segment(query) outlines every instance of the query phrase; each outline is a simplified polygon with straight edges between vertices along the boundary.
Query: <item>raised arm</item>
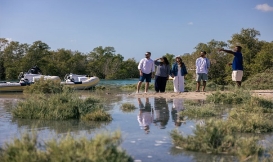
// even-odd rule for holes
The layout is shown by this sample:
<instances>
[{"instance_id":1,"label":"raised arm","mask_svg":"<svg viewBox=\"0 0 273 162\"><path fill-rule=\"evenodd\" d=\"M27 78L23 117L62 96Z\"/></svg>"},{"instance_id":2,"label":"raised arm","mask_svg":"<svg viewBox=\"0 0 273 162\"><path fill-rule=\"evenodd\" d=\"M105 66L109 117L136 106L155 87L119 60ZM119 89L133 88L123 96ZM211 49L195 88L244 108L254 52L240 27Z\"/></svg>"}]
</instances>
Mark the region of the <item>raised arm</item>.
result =
<instances>
[{"instance_id":1,"label":"raised arm","mask_svg":"<svg viewBox=\"0 0 273 162\"><path fill-rule=\"evenodd\" d=\"M222 51L232 54L234 54L236 52L229 50L221 49L218 51Z\"/></svg>"}]
</instances>

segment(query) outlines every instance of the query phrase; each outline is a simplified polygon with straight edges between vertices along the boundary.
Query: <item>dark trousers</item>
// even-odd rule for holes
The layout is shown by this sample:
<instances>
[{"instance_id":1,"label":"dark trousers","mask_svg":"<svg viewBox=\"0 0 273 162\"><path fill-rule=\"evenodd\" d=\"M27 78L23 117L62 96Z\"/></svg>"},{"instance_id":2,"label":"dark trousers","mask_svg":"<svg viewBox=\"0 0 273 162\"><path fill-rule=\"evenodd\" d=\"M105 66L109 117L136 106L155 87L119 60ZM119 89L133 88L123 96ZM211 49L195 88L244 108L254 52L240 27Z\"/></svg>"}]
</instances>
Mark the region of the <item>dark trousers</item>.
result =
<instances>
[{"instance_id":1,"label":"dark trousers","mask_svg":"<svg viewBox=\"0 0 273 162\"><path fill-rule=\"evenodd\" d=\"M155 76L155 84L154 88L155 86L155 91L158 92L165 92L166 85L167 81L167 77Z\"/></svg>"}]
</instances>

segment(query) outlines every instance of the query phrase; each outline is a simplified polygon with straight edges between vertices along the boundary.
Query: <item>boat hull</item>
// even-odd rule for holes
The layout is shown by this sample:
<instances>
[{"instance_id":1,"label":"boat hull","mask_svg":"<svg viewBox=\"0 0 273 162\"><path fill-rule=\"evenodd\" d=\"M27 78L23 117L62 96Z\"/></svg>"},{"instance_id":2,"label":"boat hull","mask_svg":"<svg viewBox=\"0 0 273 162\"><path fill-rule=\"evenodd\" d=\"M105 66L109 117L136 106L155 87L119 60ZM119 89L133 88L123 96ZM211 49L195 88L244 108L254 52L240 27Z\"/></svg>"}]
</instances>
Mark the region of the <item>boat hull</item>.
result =
<instances>
[{"instance_id":1,"label":"boat hull","mask_svg":"<svg viewBox=\"0 0 273 162\"><path fill-rule=\"evenodd\" d=\"M65 82L61 82L61 84L72 88L78 90L83 90L91 88L95 86L99 83L100 79L97 77L92 77L84 81L78 82L70 82L72 81Z\"/></svg>"},{"instance_id":2,"label":"boat hull","mask_svg":"<svg viewBox=\"0 0 273 162\"><path fill-rule=\"evenodd\" d=\"M62 85L70 87L77 90L83 90L91 88L95 86L99 83L100 79L97 77L79 77L79 80L76 80L76 82L69 81L61 82ZM6 82L4 83L0 83L0 92L22 92L27 85L31 85L29 84L22 83L16 82ZM41 76L37 75L31 75L31 77L27 80L34 81L30 83L33 84L33 83L41 78ZM44 79L55 80L59 80L59 77L57 76L44 76L43 75Z\"/></svg>"},{"instance_id":3,"label":"boat hull","mask_svg":"<svg viewBox=\"0 0 273 162\"><path fill-rule=\"evenodd\" d=\"M8 83L0 83L0 92L22 92L26 86L27 85L23 85L19 83L12 83L6 82Z\"/></svg>"}]
</instances>

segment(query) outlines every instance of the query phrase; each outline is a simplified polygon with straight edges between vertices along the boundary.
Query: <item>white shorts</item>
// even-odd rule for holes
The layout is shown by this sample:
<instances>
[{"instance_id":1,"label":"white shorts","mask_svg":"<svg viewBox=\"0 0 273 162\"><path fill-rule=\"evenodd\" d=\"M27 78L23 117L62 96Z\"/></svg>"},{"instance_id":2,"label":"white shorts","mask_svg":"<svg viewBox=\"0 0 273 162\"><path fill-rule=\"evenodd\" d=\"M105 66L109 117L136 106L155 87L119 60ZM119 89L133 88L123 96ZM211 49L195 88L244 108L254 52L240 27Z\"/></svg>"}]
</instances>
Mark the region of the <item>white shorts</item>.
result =
<instances>
[{"instance_id":1,"label":"white shorts","mask_svg":"<svg viewBox=\"0 0 273 162\"><path fill-rule=\"evenodd\" d=\"M243 73L243 71L241 70L236 70L232 72L232 81L242 81Z\"/></svg>"}]
</instances>

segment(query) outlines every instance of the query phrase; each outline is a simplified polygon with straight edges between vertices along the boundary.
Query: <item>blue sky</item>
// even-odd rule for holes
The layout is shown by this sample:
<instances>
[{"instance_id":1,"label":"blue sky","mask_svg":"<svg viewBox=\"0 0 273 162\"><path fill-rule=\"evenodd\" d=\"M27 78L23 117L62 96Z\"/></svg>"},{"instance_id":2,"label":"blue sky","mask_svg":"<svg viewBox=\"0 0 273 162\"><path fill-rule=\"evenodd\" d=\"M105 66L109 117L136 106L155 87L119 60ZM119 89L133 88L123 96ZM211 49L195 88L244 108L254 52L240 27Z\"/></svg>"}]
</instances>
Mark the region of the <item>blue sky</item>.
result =
<instances>
[{"instance_id":1,"label":"blue sky","mask_svg":"<svg viewBox=\"0 0 273 162\"><path fill-rule=\"evenodd\" d=\"M273 41L273 0L0 0L0 38L6 38L10 40L31 44L35 41L40 40L49 45L52 50L63 48L87 53L99 46L111 46L115 48L117 54L123 55L125 59L134 58L138 61L143 58L146 51L152 51L152 58L156 59L167 53L177 55L193 52L195 46L199 43L206 43L214 39L218 41L226 41L231 39L232 34L239 33L242 28L253 28L261 32L260 40Z\"/></svg>"}]
</instances>

